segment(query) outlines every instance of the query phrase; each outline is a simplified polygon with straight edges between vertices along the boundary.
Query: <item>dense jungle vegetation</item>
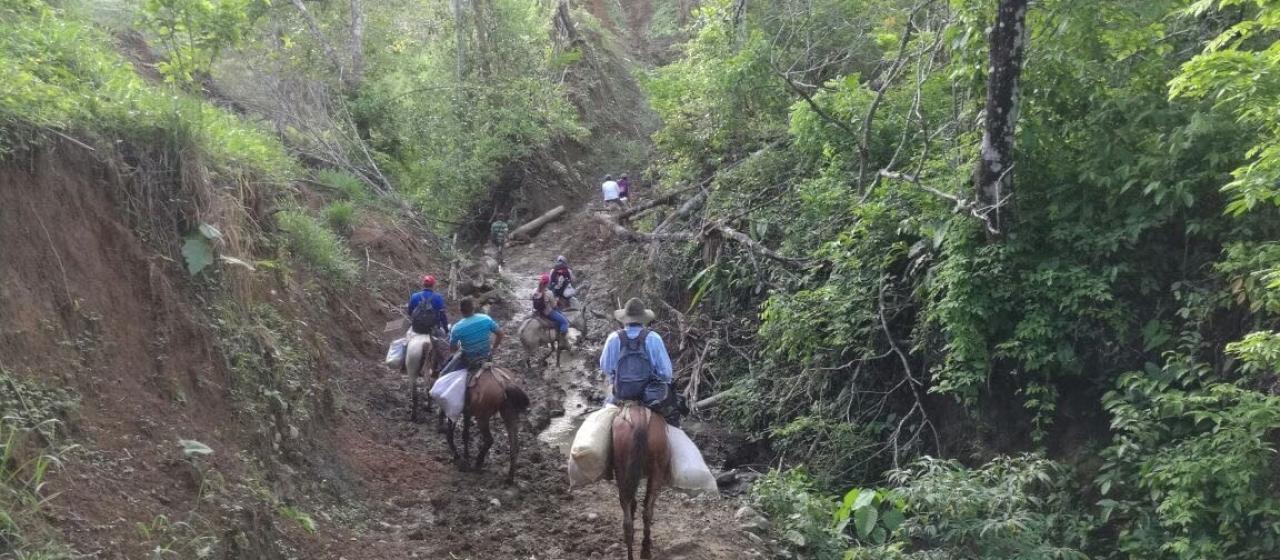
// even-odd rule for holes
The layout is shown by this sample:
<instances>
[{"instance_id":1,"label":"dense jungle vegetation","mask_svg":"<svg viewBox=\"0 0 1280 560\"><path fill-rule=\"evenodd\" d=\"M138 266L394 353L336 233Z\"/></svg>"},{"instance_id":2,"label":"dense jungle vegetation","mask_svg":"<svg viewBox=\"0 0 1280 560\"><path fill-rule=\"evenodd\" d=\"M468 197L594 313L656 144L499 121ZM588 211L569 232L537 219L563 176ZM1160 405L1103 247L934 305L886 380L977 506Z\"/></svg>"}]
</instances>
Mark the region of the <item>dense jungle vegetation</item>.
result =
<instances>
[{"instance_id":1,"label":"dense jungle vegetation","mask_svg":"<svg viewBox=\"0 0 1280 560\"><path fill-rule=\"evenodd\" d=\"M754 485L753 499L770 518L781 556L796 558L1079 558L1260 559L1280 557L1280 91L1280 2L1273 0L654 0L649 30L650 57L620 71L639 80L661 127L648 140L618 123L647 115L601 116L625 94L611 88L624 39L569 0L278 0L0 0L0 159L21 160L36 145L68 141L137 162L147 180L200 181L247 209L242 232L203 223L215 205L202 198L174 217L139 211L139 227L208 289L226 339L254 345L252 333L285 331L274 311L244 302L244 288L228 280L252 252L264 271L296 265L328 287L357 285L358 269L346 238L357 215L410 212L449 250L446 234L482 229L493 212L528 204L510 186L535 176L582 196L595 196L596 163L550 161L565 153L608 156L607 169L647 168L627 230L636 250L619 255L617 275L640 278L665 320L679 326L678 382L693 399L717 396L705 414L768 442L777 468ZM45 428L36 418L13 417L0 427L0 543L31 558L58 558L39 531L42 478L59 453L53 444L27 464L11 456L17 434ZM300 362L252 367L305 376ZM309 205L298 185L321 190L329 202ZM603 49L583 35L614 37Z\"/></svg>"},{"instance_id":2,"label":"dense jungle vegetation","mask_svg":"<svg viewBox=\"0 0 1280 560\"><path fill-rule=\"evenodd\" d=\"M671 258L666 293L702 314L716 361L704 371L729 390L728 414L741 426L768 435L784 463L801 467L756 489L800 556L860 558L1268 558L1280 553L1280 493L1275 446L1280 419L1277 318L1277 83L1280 5L1267 1L819 1L807 2L707 2L677 60L655 72L648 84L664 127L654 138L661 156L652 171L670 188L688 188L706 201L693 227L727 223L780 251L774 257L710 235L711 249ZM1004 154L991 124L1006 117L1017 127ZM833 514L822 495L853 485L882 488L849 492ZM1001 42L998 22L1026 25ZM1002 88L1012 105L991 105ZM984 174L993 156L1006 166Z\"/></svg>"}]
</instances>

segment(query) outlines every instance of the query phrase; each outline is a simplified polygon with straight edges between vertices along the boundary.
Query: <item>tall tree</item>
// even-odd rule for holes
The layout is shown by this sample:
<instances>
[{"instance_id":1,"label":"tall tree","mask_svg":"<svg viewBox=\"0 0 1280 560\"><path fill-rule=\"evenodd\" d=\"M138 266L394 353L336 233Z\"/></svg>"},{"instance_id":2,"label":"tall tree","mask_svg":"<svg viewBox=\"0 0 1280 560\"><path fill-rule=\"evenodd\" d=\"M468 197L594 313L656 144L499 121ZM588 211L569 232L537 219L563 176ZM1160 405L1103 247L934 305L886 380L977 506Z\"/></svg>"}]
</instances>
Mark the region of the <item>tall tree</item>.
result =
<instances>
[{"instance_id":1,"label":"tall tree","mask_svg":"<svg viewBox=\"0 0 1280 560\"><path fill-rule=\"evenodd\" d=\"M989 227L998 234L1003 231L1003 223L1008 221L1010 213L1007 203L1011 200L1013 189L1012 177L1014 140L1018 111L1019 83L1024 57L1027 34L1025 25L1028 0L999 0L995 23L989 34L989 62L983 136L980 149L980 155L974 175L979 212L986 216Z\"/></svg>"}]
</instances>

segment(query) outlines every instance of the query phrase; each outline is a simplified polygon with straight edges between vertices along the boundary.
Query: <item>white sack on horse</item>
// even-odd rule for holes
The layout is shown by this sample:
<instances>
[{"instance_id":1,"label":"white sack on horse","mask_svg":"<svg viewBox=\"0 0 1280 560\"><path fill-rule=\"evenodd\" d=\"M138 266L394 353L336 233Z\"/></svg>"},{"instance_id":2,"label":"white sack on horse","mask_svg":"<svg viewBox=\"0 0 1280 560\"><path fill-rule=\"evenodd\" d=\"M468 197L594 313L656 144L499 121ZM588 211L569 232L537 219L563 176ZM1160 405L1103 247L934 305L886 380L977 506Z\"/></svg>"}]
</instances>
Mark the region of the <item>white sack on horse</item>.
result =
<instances>
[{"instance_id":1,"label":"white sack on horse","mask_svg":"<svg viewBox=\"0 0 1280 560\"><path fill-rule=\"evenodd\" d=\"M446 416L456 421L461 415L465 404L465 400L468 376L468 371L464 369L443 375L436 381L430 391L430 395L440 406Z\"/></svg>"},{"instance_id":2,"label":"white sack on horse","mask_svg":"<svg viewBox=\"0 0 1280 560\"><path fill-rule=\"evenodd\" d=\"M603 479L609 463L611 451L612 425L614 418L621 409L614 405L610 405L588 415L576 433L570 449L570 455L568 468L571 489L590 484Z\"/></svg>"},{"instance_id":3,"label":"white sack on horse","mask_svg":"<svg viewBox=\"0 0 1280 560\"><path fill-rule=\"evenodd\" d=\"M388 349L384 363L388 367L395 369L400 368L404 360L407 342L407 338L399 338L391 343Z\"/></svg>"},{"instance_id":4,"label":"white sack on horse","mask_svg":"<svg viewBox=\"0 0 1280 560\"><path fill-rule=\"evenodd\" d=\"M691 495L704 494L718 494L718 489L715 478L705 463L701 454L697 447L683 430L667 425L667 431L671 460L672 487Z\"/></svg>"}]
</instances>

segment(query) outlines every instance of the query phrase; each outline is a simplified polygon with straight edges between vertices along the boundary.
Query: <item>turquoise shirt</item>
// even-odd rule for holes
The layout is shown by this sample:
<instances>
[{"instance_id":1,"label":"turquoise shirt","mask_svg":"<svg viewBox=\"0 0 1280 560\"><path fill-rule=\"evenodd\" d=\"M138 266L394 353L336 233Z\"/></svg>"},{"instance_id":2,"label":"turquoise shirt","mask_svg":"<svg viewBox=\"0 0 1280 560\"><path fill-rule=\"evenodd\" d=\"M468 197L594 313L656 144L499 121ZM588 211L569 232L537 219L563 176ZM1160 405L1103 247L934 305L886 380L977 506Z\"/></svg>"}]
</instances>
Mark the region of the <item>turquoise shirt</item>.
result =
<instances>
[{"instance_id":1,"label":"turquoise shirt","mask_svg":"<svg viewBox=\"0 0 1280 560\"><path fill-rule=\"evenodd\" d=\"M491 340L490 333L499 332L499 325L486 314L477 313L462 319L453 325L449 339L450 344L461 344L463 355L469 358L480 358L489 356L491 352Z\"/></svg>"}]
</instances>

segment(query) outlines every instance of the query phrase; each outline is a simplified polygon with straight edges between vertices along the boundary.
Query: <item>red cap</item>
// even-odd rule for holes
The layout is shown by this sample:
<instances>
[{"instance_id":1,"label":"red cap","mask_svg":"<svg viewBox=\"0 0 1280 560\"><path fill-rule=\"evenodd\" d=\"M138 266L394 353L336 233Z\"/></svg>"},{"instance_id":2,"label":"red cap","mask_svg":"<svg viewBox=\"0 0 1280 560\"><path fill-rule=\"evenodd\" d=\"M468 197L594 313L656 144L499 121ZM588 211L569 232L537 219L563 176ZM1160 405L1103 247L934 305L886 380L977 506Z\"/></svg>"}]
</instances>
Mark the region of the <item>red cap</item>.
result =
<instances>
[{"instance_id":1,"label":"red cap","mask_svg":"<svg viewBox=\"0 0 1280 560\"><path fill-rule=\"evenodd\" d=\"M549 284L550 278L549 274L544 273L539 276L539 285L544 285Z\"/></svg>"},{"instance_id":2,"label":"red cap","mask_svg":"<svg viewBox=\"0 0 1280 560\"><path fill-rule=\"evenodd\" d=\"M422 279L422 284L424 288L431 288L435 286L436 280L434 276L430 275L425 275Z\"/></svg>"}]
</instances>

